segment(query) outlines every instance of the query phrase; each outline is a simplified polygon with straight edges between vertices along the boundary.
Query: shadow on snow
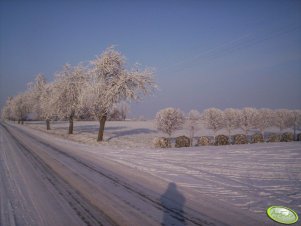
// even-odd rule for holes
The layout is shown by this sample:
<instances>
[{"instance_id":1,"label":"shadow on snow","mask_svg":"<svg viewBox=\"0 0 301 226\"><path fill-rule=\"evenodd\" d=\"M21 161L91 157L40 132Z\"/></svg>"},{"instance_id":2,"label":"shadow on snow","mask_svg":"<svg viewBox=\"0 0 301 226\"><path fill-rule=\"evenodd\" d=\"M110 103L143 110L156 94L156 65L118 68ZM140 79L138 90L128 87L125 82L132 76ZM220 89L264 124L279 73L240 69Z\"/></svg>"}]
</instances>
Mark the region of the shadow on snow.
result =
<instances>
[{"instance_id":1,"label":"shadow on snow","mask_svg":"<svg viewBox=\"0 0 301 226\"><path fill-rule=\"evenodd\" d=\"M186 199L185 199L184 195L179 192L175 183L171 182L172 183L169 183L168 187L164 194L160 197L160 201L162 205L163 207L164 205L164 211L163 218L161 224L163 226L172 226L170 225L179 226L185 226L186 224L184 216L184 212L183 210Z\"/></svg>"}]
</instances>

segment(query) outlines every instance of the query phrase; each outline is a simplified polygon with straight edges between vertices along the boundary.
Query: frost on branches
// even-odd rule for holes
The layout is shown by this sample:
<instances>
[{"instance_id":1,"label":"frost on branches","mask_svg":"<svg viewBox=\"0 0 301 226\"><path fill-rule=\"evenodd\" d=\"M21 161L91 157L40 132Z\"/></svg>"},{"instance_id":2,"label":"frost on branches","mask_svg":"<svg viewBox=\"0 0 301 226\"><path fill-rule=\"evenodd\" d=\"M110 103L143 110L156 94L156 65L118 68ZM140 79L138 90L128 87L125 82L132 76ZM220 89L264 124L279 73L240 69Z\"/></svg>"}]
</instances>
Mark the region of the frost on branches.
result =
<instances>
[{"instance_id":1,"label":"frost on branches","mask_svg":"<svg viewBox=\"0 0 301 226\"><path fill-rule=\"evenodd\" d=\"M35 118L39 120L42 119L42 113L43 109L41 107L41 101L40 103L41 96L45 89L46 84L46 80L44 76L42 74L38 74L35 79L33 83L30 83L29 88L30 96L32 103L32 110L36 115L36 117Z\"/></svg>"},{"instance_id":2,"label":"frost on branches","mask_svg":"<svg viewBox=\"0 0 301 226\"><path fill-rule=\"evenodd\" d=\"M203 111L202 118L206 127L209 129L213 130L214 134L214 140L217 132L218 131L224 127L224 124L223 113L220 109L214 108L210 108Z\"/></svg>"},{"instance_id":3,"label":"frost on branches","mask_svg":"<svg viewBox=\"0 0 301 226\"><path fill-rule=\"evenodd\" d=\"M242 109L239 112L239 127L243 130L245 135L248 135L249 130L254 127L255 127L255 122L257 115L257 110L254 108L247 107Z\"/></svg>"},{"instance_id":4,"label":"frost on branches","mask_svg":"<svg viewBox=\"0 0 301 226\"><path fill-rule=\"evenodd\" d=\"M54 83L47 83L44 87L44 88L39 98L39 104L41 109L41 113L40 115L41 119L45 120L46 124L46 129L49 130L50 130L50 121L55 115L54 100L55 102L54 95Z\"/></svg>"},{"instance_id":5,"label":"frost on branches","mask_svg":"<svg viewBox=\"0 0 301 226\"><path fill-rule=\"evenodd\" d=\"M255 128L259 129L259 130L263 137L264 139L264 132L265 130L273 125L273 112L271 109L263 108L262 108L257 110L257 115L256 113L254 124Z\"/></svg>"},{"instance_id":6,"label":"frost on branches","mask_svg":"<svg viewBox=\"0 0 301 226\"><path fill-rule=\"evenodd\" d=\"M143 96L151 93L156 86L154 79L154 75L153 71L149 69L141 70L137 67L130 70L125 69L125 59L123 55L112 47L110 47L104 51L104 53L94 59L91 63L89 70L89 75L81 93L80 100L80 105L82 109L92 115L98 120L100 124L97 141L102 141L106 121L109 113L115 105L123 101L140 100Z\"/></svg>"},{"instance_id":7,"label":"frost on branches","mask_svg":"<svg viewBox=\"0 0 301 226\"><path fill-rule=\"evenodd\" d=\"M294 134L294 140L297 140L296 133L297 127L298 129L301 125L301 110L291 110L290 113L290 123L293 128Z\"/></svg>"},{"instance_id":8,"label":"frost on branches","mask_svg":"<svg viewBox=\"0 0 301 226\"><path fill-rule=\"evenodd\" d=\"M273 121L274 126L278 127L280 131L281 131L287 128L291 127L291 121L290 110L286 109L278 109L274 111L273 116L274 114Z\"/></svg>"},{"instance_id":9,"label":"frost on branches","mask_svg":"<svg viewBox=\"0 0 301 226\"><path fill-rule=\"evenodd\" d=\"M53 99L54 107L56 111L58 117L62 119L67 119L69 122L69 128L68 133L73 135L73 125L74 117L78 115L79 111L79 100L81 91L84 86L85 80L85 73L84 69L81 65L74 67L69 65L65 65L62 71L57 74L53 86Z\"/></svg>"},{"instance_id":10,"label":"frost on branches","mask_svg":"<svg viewBox=\"0 0 301 226\"><path fill-rule=\"evenodd\" d=\"M155 120L156 126L158 130L169 135L170 138L171 134L177 130L182 128L185 120L184 118L184 114L178 109L170 108L166 108L157 112Z\"/></svg>"},{"instance_id":11,"label":"frost on branches","mask_svg":"<svg viewBox=\"0 0 301 226\"><path fill-rule=\"evenodd\" d=\"M23 124L27 117L28 113L30 113L31 107L32 107L30 99L30 95L29 92L27 92L19 94L12 99L10 103L11 105L11 107L12 117L19 121L17 122Z\"/></svg>"},{"instance_id":12,"label":"frost on branches","mask_svg":"<svg viewBox=\"0 0 301 226\"><path fill-rule=\"evenodd\" d=\"M123 120L123 121L125 120L130 109L128 104L125 102L121 102L121 103L114 105L110 111L108 115L107 119L112 121L116 120L118 121Z\"/></svg>"},{"instance_id":13,"label":"frost on branches","mask_svg":"<svg viewBox=\"0 0 301 226\"><path fill-rule=\"evenodd\" d=\"M224 125L228 133L228 136L230 139L231 135L231 131L239 127L239 111L238 109L228 108L223 111Z\"/></svg>"},{"instance_id":14,"label":"frost on branches","mask_svg":"<svg viewBox=\"0 0 301 226\"><path fill-rule=\"evenodd\" d=\"M12 103L13 97L8 97L8 99L7 99L5 104L2 109L1 114L1 115L2 120L6 120L4 119L11 120L15 120L14 116L13 118Z\"/></svg>"}]
</instances>

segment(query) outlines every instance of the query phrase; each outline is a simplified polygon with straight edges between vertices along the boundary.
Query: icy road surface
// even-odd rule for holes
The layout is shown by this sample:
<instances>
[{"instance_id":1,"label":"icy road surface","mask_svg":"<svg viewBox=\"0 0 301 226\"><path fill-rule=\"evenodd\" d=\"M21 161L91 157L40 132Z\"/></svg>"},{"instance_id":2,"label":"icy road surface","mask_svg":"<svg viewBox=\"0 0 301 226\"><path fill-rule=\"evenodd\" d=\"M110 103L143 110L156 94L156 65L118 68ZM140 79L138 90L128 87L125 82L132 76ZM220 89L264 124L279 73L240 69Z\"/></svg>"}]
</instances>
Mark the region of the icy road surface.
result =
<instances>
[{"instance_id":1,"label":"icy road surface","mask_svg":"<svg viewBox=\"0 0 301 226\"><path fill-rule=\"evenodd\" d=\"M0 129L0 221L1 225L138 225L277 225L265 216L265 209L270 205L284 205L296 210L300 215L301 203L301 142L246 145L159 150L149 149L124 149L81 144L61 139L24 126L17 125L1 124Z\"/></svg>"}]
</instances>

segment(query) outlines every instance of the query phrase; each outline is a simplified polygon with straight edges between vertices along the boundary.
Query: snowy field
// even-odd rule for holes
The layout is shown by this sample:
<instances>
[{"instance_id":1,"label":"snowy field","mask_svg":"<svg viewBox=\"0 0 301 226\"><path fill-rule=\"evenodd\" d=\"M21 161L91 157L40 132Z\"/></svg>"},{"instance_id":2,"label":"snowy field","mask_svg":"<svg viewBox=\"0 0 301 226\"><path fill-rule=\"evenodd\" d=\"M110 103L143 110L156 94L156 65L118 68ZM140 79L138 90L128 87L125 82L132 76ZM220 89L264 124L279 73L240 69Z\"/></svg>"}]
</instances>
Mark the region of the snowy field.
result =
<instances>
[{"instance_id":1,"label":"snowy field","mask_svg":"<svg viewBox=\"0 0 301 226\"><path fill-rule=\"evenodd\" d=\"M102 155L121 163L152 174L168 181L173 181L183 187L189 187L194 189L201 194L213 196L220 200L222 200L253 212L257 212L264 213L267 207L271 205L284 205L292 208L301 213L301 142L293 142L289 143L257 144L223 146L215 147L200 147L166 150L150 150L133 149L130 151L125 149L103 152Z\"/></svg>"},{"instance_id":2,"label":"snowy field","mask_svg":"<svg viewBox=\"0 0 301 226\"><path fill-rule=\"evenodd\" d=\"M97 135L98 127L97 122L75 122L74 135L66 135L68 123L56 122L52 125L52 130L46 132L66 137L90 146L87 150L108 159L151 174L164 180L176 182L179 186L189 188L201 194L208 195L233 204L238 207L257 213L263 214L269 205L286 205L301 214L301 142L252 144L242 145L208 146L188 148L156 149L152 148L152 141L154 137L164 135L156 131L153 121L129 121L113 122L109 121L106 125L105 134L105 143L97 144L95 140ZM45 125L41 122L26 122L27 126L45 131ZM209 131L202 129L195 136L211 135ZM184 130L178 131L175 135L187 135L188 131ZM278 131L275 129L269 132Z\"/></svg>"},{"instance_id":3,"label":"snowy field","mask_svg":"<svg viewBox=\"0 0 301 226\"><path fill-rule=\"evenodd\" d=\"M155 137L161 137L159 136L167 137L167 135L156 130L154 120L140 121L128 121L107 121L104 133L104 141L101 145L126 148L134 148L138 147L142 148L154 148L152 142ZM33 121L29 122L25 122L26 125L39 130L72 140L76 142L99 145L96 141L99 125L98 121L74 121L74 134L71 135L67 134L68 130L68 122L58 122L60 121L51 122L51 130L47 131L46 128L45 122L36 122ZM200 130L195 133L194 145L196 146L197 138L201 136L213 136L213 132L201 126ZM189 131L185 127L181 130L178 130L172 137L180 136L182 135L189 136ZM272 128L266 131L266 134L273 132L278 133L280 129ZM233 131L233 134L244 133L238 129ZM227 134L226 130L220 130L217 134ZM292 130L288 129L282 132L292 132Z\"/></svg>"},{"instance_id":4,"label":"snowy field","mask_svg":"<svg viewBox=\"0 0 301 226\"><path fill-rule=\"evenodd\" d=\"M104 142L102 142L102 145L110 146L115 147L126 147L130 148L137 147L152 147L152 141L155 137L164 135L155 130L153 121L107 121L104 133ZM92 144L99 145L96 141L99 125L98 121L74 121L74 134L71 135L67 134L69 125L68 122L51 122L51 130L47 131L45 126L45 122L26 122L26 124L32 128L38 129L46 132L75 141L82 143Z\"/></svg>"}]
</instances>

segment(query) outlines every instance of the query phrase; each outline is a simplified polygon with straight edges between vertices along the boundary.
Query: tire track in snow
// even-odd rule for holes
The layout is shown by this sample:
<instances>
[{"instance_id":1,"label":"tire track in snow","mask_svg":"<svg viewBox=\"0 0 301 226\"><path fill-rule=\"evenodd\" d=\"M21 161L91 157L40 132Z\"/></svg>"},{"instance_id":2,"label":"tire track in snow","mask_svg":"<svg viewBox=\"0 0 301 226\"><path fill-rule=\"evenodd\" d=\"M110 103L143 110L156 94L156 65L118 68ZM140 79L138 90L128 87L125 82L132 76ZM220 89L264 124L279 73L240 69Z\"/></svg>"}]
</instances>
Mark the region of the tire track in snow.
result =
<instances>
[{"instance_id":1,"label":"tire track in snow","mask_svg":"<svg viewBox=\"0 0 301 226\"><path fill-rule=\"evenodd\" d=\"M30 150L21 143L9 130L5 125L1 124L1 125L6 131L14 140L17 145L31 163L31 164L35 165L36 169L40 171L45 178L69 205L80 218L87 226L97 225L101 226L112 225L117 225L115 222L103 213L96 209L83 197L62 178L53 171L39 156Z\"/></svg>"},{"instance_id":2,"label":"tire track in snow","mask_svg":"<svg viewBox=\"0 0 301 226\"><path fill-rule=\"evenodd\" d=\"M199 225L197 226L206 225L227 225L217 220L211 219L205 215L197 212L189 208L188 211L182 211L180 212L176 209L165 206L160 202L160 200L150 196L146 194L125 182L107 173L104 173L106 170L99 167L97 169L96 167L65 152L60 150L54 146L40 140L38 140L33 136L29 134L24 132L26 136L32 139L42 145L46 147L50 150L58 153L72 160L78 164L109 180L114 184L121 187L121 188L126 190L130 193L157 209L163 212L168 212L173 219L179 220L184 219L190 225ZM127 200L122 200L133 208L135 208L135 204L130 202ZM171 202L175 202L175 200L167 200ZM73 198L71 194L66 194L72 197ZM44 165L48 166L44 162ZM39 158L38 156L35 157Z\"/></svg>"}]
</instances>

